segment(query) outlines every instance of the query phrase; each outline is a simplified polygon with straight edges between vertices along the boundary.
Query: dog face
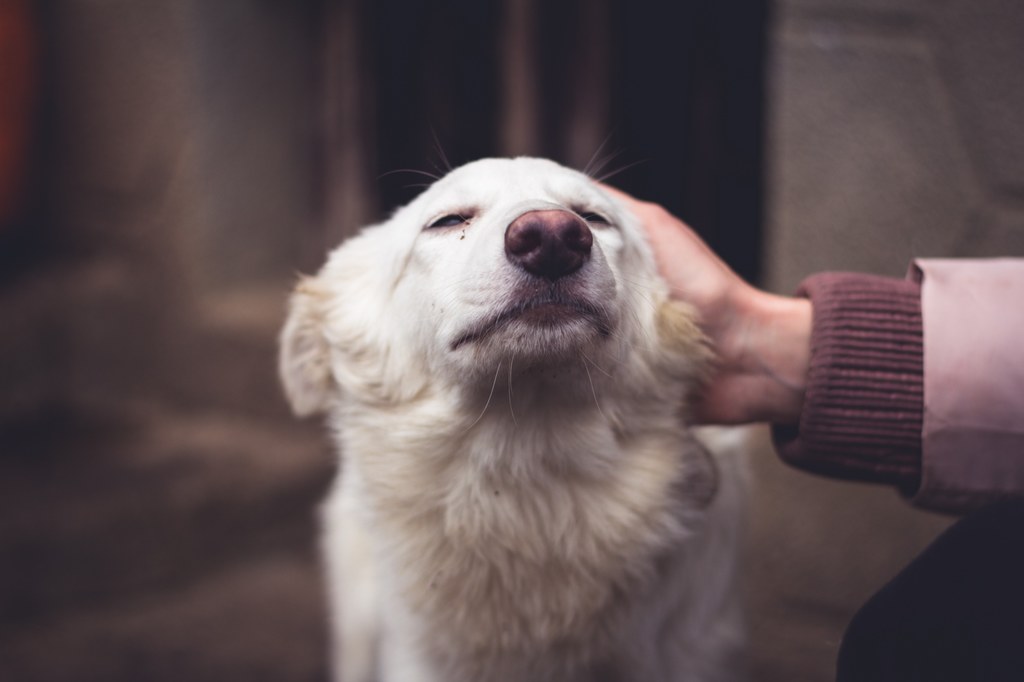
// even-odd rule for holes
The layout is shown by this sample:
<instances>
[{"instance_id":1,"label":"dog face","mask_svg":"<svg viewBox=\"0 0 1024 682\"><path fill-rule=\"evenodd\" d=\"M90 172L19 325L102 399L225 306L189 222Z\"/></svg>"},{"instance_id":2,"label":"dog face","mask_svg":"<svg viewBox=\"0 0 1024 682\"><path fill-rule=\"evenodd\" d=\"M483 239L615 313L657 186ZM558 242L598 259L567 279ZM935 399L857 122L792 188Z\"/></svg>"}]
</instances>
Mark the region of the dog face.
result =
<instances>
[{"instance_id":1,"label":"dog face","mask_svg":"<svg viewBox=\"0 0 1024 682\"><path fill-rule=\"evenodd\" d=\"M584 175L543 159L484 159L454 170L382 224L370 227L334 251L318 276L301 281L292 299L289 318L282 335L281 374L292 404L300 414L324 410L339 393L386 405L410 400L430 386L490 386L501 368L533 373L589 362L595 367L623 368L659 352L667 294L635 218ZM691 348L699 334L686 324L683 365L700 355Z\"/></svg>"}]
</instances>

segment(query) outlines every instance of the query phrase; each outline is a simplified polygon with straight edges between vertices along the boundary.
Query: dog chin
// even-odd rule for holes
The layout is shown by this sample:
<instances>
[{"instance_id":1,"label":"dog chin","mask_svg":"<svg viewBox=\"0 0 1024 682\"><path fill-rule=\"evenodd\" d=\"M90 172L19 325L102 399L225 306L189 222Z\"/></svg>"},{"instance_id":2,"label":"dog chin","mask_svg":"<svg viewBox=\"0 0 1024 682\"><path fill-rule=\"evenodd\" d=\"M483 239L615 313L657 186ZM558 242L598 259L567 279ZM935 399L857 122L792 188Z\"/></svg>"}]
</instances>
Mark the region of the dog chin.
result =
<instances>
[{"instance_id":1,"label":"dog chin","mask_svg":"<svg viewBox=\"0 0 1024 682\"><path fill-rule=\"evenodd\" d=\"M562 362L568 357L578 358L581 351L600 343L611 336L611 329L604 324L599 325L589 318L552 319L543 317L532 311L529 315L508 325L506 329L492 339L494 345L499 346L506 352L518 357L529 358L538 361Z\"/></svg>"},{"instance_id":2,"label":"dog chin","mask_svg":"<svg viewBox=\"0 0 1024 682\"><path fill-rule=\"evenodd\" d=\"M495 367L499 363L513 362L516 367L550 367L581 361L584 354L589 355L610 339L614 332L614 321L608 316L582 315L555 307L544 306L529 309L513 319L504 321L499 327L478 335L462 335L449 346L450 352L460 365L477 368Z\"/></svg>"}]
</instances>

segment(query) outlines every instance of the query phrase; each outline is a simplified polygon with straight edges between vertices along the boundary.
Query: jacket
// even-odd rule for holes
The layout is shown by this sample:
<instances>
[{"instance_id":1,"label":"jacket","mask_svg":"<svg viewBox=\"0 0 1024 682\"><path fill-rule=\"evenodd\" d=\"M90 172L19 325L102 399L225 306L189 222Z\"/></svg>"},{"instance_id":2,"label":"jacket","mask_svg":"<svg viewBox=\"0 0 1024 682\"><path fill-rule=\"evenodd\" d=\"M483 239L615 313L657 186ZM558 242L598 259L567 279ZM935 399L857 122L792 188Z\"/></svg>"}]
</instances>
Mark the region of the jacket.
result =
<instances>
[{"instance_id":1,"label":"jacket","mask_svg":"<svg viewBox=\"0 0 1024 682\"><path fill-rule=\"evenodd\" d=\"M797 293L812 299L813 313L810 365L802 415L797 425L776 425L773 430L777 451L786 462L809 471L840 478L892 483L917 505L941 511L964 512L1004 497L1024 495L1024 259L966 260L923 259L914 261L905 280L853 273L822 273L804 280Z\"/></svg>"}]
</instances>

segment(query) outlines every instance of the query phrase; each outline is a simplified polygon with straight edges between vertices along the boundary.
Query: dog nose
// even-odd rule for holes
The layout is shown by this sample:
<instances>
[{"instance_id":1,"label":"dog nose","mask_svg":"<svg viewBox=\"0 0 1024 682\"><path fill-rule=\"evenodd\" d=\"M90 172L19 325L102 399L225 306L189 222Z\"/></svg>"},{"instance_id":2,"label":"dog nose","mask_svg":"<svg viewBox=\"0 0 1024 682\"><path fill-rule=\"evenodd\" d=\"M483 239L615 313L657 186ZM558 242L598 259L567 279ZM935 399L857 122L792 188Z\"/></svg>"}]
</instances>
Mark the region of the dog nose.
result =
<instances>
[{"instance_id":1,"label":"dog nose","mask_svg":"<svg viewBox=\"0 0 1024 682\"><path fill-rule=\"evenodd\" d=\"M505 250L508 260L530 273L553 281L577 271L589 257L593 241L593 235L585 222L573 213L565 210L536 210L523 213L509 225L505 234Z\"/></svg>"}]
</instances>

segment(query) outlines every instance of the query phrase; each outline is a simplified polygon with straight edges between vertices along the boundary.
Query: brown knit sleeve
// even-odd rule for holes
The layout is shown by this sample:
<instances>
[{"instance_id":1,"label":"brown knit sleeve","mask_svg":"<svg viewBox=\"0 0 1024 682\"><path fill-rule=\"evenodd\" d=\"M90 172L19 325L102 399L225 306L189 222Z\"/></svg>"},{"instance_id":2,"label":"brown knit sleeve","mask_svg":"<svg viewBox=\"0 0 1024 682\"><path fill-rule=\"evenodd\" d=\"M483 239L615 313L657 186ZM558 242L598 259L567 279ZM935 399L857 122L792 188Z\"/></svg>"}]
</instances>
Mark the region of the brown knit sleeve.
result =
<instances>
[{"instance_id":1,"label":"brown knit sleeve","mask_svg":"<svg viewBox=\"0 0 1024 682\"><path fill-rule=\"evenodd\" d=\"M895 484L908 493L917 488L921 470L921 440L923 405L923 361L920 286L913 282L864 274L824 273L805 279L797 293L811 299L813 308L810 368L803 410L798 426L776 425L773 429L774 444L783 460L802 469L834 477Z\"/></svg>"}]
</instances>

